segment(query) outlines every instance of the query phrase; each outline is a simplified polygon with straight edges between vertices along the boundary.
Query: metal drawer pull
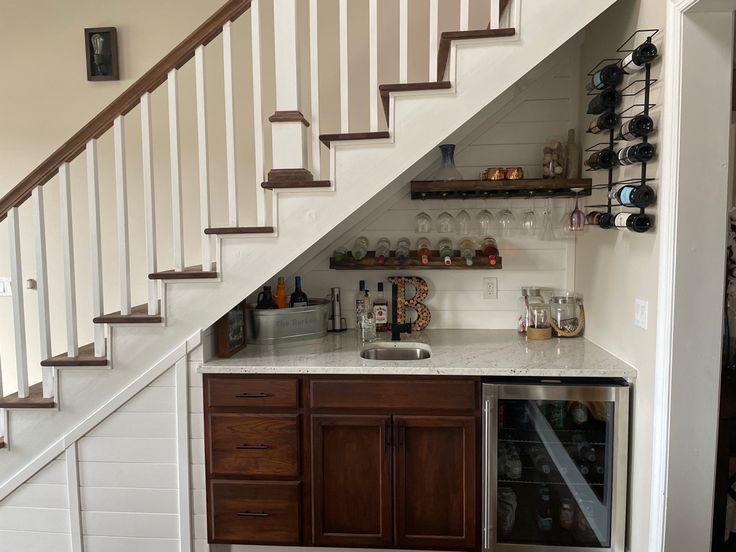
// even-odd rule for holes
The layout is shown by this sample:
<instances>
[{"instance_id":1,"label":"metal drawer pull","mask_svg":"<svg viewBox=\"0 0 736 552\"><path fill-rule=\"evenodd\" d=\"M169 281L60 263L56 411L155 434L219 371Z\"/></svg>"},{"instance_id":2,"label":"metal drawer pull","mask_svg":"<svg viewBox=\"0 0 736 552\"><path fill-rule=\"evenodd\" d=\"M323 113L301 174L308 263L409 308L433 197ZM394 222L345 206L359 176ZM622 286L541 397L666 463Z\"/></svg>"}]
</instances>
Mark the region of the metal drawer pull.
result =
<instances>
[{"instance_id":1,"label":"metal drawer pull","mask_svg":"<svg viewBox=\"0 0 736 552\"><path fill-rule=\"evenodd\" d=\"M269 517L271 514L264 512L239 512L238 511L237 516L242 517Z\"/></svg>"},{"instance_id":2,"label":"metal drawer pull","mask_svg":"<svg viewBox=\"0 0 736 552\"><path fill-rule=\"evenodd\" d=\"M238 445L237 444L236 449L243 450L264 450L269 448L269 446L264 444L257 445L253 445L243 444L242 445Z\"/></svg>"},{"instance_id":3,"label":"metal drawer pull","mask_svg":"<svg viewBox=\"0 0 736 552\"><path fill-rule=\"evenodd\" d=\"M236 395L236 398L264 398L273 396L274 395L270 393L260 392L252 393L244 392L246 393L241 393Z\"/></svg>"}]
</instances>

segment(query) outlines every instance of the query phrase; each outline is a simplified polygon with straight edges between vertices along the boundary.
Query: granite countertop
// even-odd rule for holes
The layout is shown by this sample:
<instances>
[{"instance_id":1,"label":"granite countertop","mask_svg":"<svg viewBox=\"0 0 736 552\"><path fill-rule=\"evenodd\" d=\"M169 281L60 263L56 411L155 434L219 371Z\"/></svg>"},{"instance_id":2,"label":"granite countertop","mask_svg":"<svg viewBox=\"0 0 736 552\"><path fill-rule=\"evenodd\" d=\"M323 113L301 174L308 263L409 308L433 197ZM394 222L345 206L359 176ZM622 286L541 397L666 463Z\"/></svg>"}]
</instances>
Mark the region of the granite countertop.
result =
<instances>
[{"instance_id":1,"label":"granite countertop","mask_svg":"<svg viewBox=\"0 0 736 552\"><path fill-rule=\"evenodd\" d=\"M199 370L203 373L256 374L358 374L510 376L551 377L610 377L625 378L631 381L636 377L636 369L584 338L562 339L555 338L545 341L528 341L513 330L429 330L419 334L403 335L399 345L390 343L388 336L367 344L360 343L357 332L353 330L341 333L329 334L322 340L267 347L249 346L229 359L213 359L204 363ZM418 343L431 348L431 357L424 360L398 361L380 361L361 359L360 354L362 349L378 345L406 347Z\"/></svg>"}]
</instances>

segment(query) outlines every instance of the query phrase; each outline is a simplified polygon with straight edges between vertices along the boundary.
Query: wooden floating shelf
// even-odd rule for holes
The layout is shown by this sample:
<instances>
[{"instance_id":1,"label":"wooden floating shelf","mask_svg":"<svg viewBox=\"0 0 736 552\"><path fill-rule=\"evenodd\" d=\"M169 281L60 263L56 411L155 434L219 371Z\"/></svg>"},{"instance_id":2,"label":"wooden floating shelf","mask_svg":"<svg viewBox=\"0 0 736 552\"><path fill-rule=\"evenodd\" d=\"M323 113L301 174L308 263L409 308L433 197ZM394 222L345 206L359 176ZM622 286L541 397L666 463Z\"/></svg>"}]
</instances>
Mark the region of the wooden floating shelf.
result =
<instances>
[{"instance_id":1,"label":"wooden floating shelf","mask_svg":"<svg viewBox=\"0 0 736 552\"><path fill-rule=\"evenodd\" d=\"M331 256L330 261L330 269L339 270L422 270L430 269L471 270L493 270L502 269L502 256L496 256L497 265L491 266L488 258L482 255L481 251L477 250L472 266L468 266L459 251L453 251L452 264L446 265L443 258L439 256L439 251L433 250L428 264L422 264L415 251L410 251L410 256L402 263L394 256L395 252L391 251L389 258L386 258L384 264L378 264L374 251L369 251L367 256L359 262L350 256L338 262Z\"/></svg>"},{"instance_id":2,"label":"wooden floating shelf","mask_svg":"<svg viewBox=\"0 0 736 552\"><path fill-rule=\"evenodd\" d=\"M411 199L494 198L527 198L531 195L535 197L576 197L573 188L582 188L579 196L590 196L592 192L592 179L522 179L518 180L468 180L434 181L411 181Z\"/></svg>"}]
</instances>

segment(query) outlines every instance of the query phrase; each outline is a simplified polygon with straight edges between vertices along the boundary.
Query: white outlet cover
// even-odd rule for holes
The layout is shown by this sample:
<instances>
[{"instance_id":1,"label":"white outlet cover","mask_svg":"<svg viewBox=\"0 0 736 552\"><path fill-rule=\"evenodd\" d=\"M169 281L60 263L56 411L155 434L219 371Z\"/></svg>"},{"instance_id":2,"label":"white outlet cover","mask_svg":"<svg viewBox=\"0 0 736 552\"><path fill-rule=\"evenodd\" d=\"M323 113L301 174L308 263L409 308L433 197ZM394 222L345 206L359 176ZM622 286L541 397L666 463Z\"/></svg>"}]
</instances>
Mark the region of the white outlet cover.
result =
<instances>
[{"instance_id":1,"label":"white outlet cover","mask_svg":"<svg viewBox=\"0 0 736 552\"><path fill-rule=\"evenodd\" d=\"M7 297L12 296L11 279L3 277L4 278L0 278L0 297Z\"/></svg>"},{"instance_id":2,"label":"white outlet cover","mask_svg":"<svg viewBox=\"0 0 736 552\"><path fill-rule=\"evenodd\" d=\"M497 278L493 277L483 278L483 296L485 300L498 300L498 287Z\"/></svg>"},{"instance_id":3,"label":"white outlet cover","mask_svg":"<svg viewBox=\"0 0 736 552\"><path fill-rule=\"evenodd\" d=\"M634 325L645 330L646 330L648 326L648 301L640 299L636 299L635 302Z\"/></svg>"}]
</instances>

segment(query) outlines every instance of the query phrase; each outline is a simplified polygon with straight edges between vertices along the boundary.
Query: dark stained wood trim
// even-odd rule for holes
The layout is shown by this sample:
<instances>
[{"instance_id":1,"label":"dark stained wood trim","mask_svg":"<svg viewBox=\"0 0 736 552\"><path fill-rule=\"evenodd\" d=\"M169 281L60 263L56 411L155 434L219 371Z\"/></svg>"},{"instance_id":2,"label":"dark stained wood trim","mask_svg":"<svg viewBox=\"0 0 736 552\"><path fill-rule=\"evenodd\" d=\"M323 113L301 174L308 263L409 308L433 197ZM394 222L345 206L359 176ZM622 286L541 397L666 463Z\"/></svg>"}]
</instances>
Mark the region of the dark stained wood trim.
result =
<instances>
[{"instance_id":1,"label":"dark stained wood trim","mask_svg":"<svg viewBox=\"0 0 736 552\"><path fill-rule=\"evenodd\" d=\"M271 169L268 174L268 181L271 182L305 181L310 181L314 179L312 174L309 170L302 168L296 168L294 169Z\"/></svg>"},{"instance_id":2,"label":"dark stained wood trim","mask_svg":"<svg viewBox=\"0 0 736 552\"><path fill-rule=\"evenodd\" d=\"M297 110L293 110L291 111L276 111L269 117L269 121L273 123L278 122L301 122L305 126L309 128L310 124L301 112Z\"/></svg>"},{"instance_id":3,"label":"dark stained wood trim","mask_svg":"<svg viewBox=\"0 0 736 552\"><path fill-rule=\"evenodd\" d=\"M375 132L361 132L334 134L322 134L319 138L322 143L329 147L332 142L341 141L358 140L381 139L390 138L390 133L387 131L379 131Z\"/></svg>"},{"instance_id":4,"label":"dark stained wood trim","mask_svg":"<svg viewBox=\"0 0 736 552\"><path fill-rule=\"evenodd\" d=\"M106 366L110 363L106 357L96 357L94 354L94 343L80 347L77 357L69 357L67 352L45 360L41 361L41 366L50 367L70 367L74 366L91 367L102 367Z\"/></svg>"},{"instance_id":5,"label":"dark stained wood trim","mask_svg":"<svg viewBox=\"0 0 736 552\"><path fill-rule=\"evenodd\" d=\"M124 92L104 109L86 125L61 146L0 200L0 222L4 219L11 208L21 204L30 197L33 189L46 183L56 175L60 165L73 160L84 150L88 141L99 137L111 127L116 117L127 114L136 106L144 93L151 92L165 81L170 70L182 67L192 57L197 47L207 44L220 34L225 23L236 19L250 8L251 0L230 0L217 11Z\"/></svg>"},{"instance_id":6,"label":"dark stained wood trim","mask_svg":"<svg viewBox=\"0 0 736 552\"><path fill-rule=\"evenodd\" d=\"M438 50L437 81L443 80L448 60L451 42L454 40L466 40L484 38L492 38L514 36L517 31L513 28L504 28L502 29L492 29L465 31L457 31L443 32L439 44ZM502 13L504 8L502 6Z\"/></svg>"},{"instance_id":7,"label":"dark stained wood trim","mask_svg":"<svg viewBox=\"0 0 736 552\"><path fill-rule=\"evenodd\" d=\"M589 196L592 192L592 179L583 178L579 179L535 179L501 180L497 181L485 180L429 181L412 181L410 185L411 197L415 199L441 199L443 194L449 194L455 197L462 197L464 193L470 196L481 196L485 193L492 196L503 197L528 197L532 192L535 197L557 197L561 196L574 197L573 187L581 189L579 196Z\"/></svg>"},{"instance_id":8,"label":"dark stained wood trim","mask_svg":"<svg viewBox=\"0 0 736 552\"><path fill-rule=\"evenodd\" d=\"M287 189L325 188L329 188L332 183L328 180L321 180L319 181L311 180L309 181L294 181L272 182L274 181L264 182L261 184L262 188L270 190Z\"/></svg>"},{"instance_id":9,"label":"dark stained wood trim","mask_svg":"<svg viewBox=\"0 0 736 552\"><path fill-rule=\"evenodd\" d=\"M204 233L208 235L226 235L249 234L270 234L274 232L274 227L268 226L263 226L261 227L214 227L205 229Z\"/></svg>"},{"instance_id":10,"label":"dark stained wood trim","mask_svg":"<svg viewBox=\"0 0 736 552\"><path fill-rule=\"evenodd\" d=\"M99 324L159 324L164 320L160 314L154 315L149 315L147 304L132 307L130 315L122 315L119 311L94 318L92 323ZM160 311L160 303L159 305L159 313Z\"/></svg>"},{"instance_id":11,"label":"dark stained wood trim","mask_svg":"<svg viewBox=\"0 0 736 552\"><path fill-rule=\"evenodd\" d=\"M390 105L389 101L390 97L390 93L394 92L413 91L434 90L449 89L453 85L448 81L441 81L437 82L422 82L406 83L388 84L380 85L379 89L386 119L388 123Z\"/></svg>"},{"instance_id":12,"label":"dark stained wood trim","mask_svg":"<svg viewBox=\"0 0 736 552\"><path fill-rule=\"evenodd\" d=\"M0 449L2 449L6 447L6 445L5 441L3 437L0 437Z\"/></svg>"},{"instance_id":13,"label":"dark stained wood trim","mask_svg":"<svg viewBox=\"0 0 736 552\"><path fill-rule=\"evenodd\" d=\"M167 270L149 274L149 279L154 280L179 280L202 279L212 279L218 277L218 273L216 270L212 271L203 271L201 265L196 265L198 266L187 267L182 271Z\"/></svg>"},{"instance_id":14,"label":"dark stained wood trim","mask_svg":"<svg viewBox=\"0 0 736 552\"><path fill-rule=\"evenodd\" d=\"M7 408L11 409L20 408L52 408L56 405L54 398L43 398L42 383L37 383L29 387L29 396L24 398L19 398L17 393L10 395L0 399L0 408Z\"/></svg>"}]
</instances>

